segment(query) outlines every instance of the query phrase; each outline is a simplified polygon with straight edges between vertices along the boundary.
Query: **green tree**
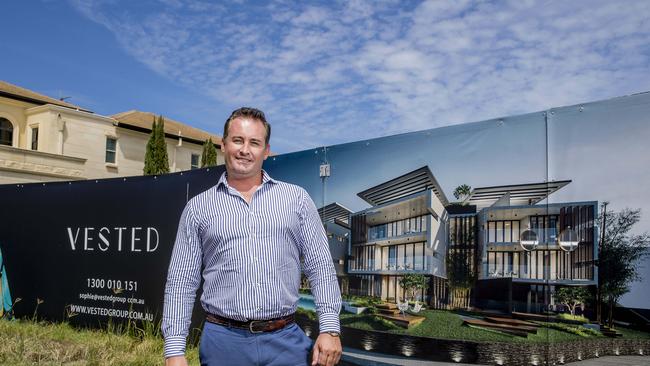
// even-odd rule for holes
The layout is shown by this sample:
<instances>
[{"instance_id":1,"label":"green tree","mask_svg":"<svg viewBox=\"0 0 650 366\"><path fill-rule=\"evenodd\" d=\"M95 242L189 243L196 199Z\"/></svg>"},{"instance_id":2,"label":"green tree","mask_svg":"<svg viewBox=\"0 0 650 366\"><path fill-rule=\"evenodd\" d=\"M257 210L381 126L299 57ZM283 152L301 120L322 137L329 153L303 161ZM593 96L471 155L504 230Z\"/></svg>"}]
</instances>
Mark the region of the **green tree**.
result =
<instances>
[{"instance_id":1,"label":"green tree","mask_svg":"<svg viewBox=\"0 0 650 366\"><path fill-rule=\"evenodd\" d=\"M415 300L415 293L420 290L426 288L428 284L428 278L422 274L409 273L403 276L400 280L400 284L404 290L405 290L412 300Z\"/></svg>"},{"instance_id":2,"label":"green tree","mask_svg":"<svg viewBox=\"0 0 650 366\"><path fill-rule=\"evenodd\" d=\"M598 263L599 288L602 299L608 303L609 310L608 319L609 326L613 328L613 309L620 297L629 291L631 282L641 280L639 262L650 254L650 235L646 232L639 234L631 234L632 227L641 219L640 209L632 209L626 208L619 212L608 212L604 229L604 236L601 242ZM600 221L602 224L602 212Z\"/></svg>"},{"instance_id":3,"label":"green tree","mask_svg":"<svg viewBox=\"0 0 650 366\"><path fill-rule=\"evenodd\" d=\"M571 315L575 315L575 308L579 305L585 303L589 299L591 295L588 290L584 287L561 287L555 291L554 297L557 302L566 305L570 310Z\"/></svg>"},{"instance_id":4,"label":"green tree","mask_svg":"<svg viewBox=\"0 0 650 366\"><path fill-rule=\"evenodd\" d=\"M451 307L456 308L466 308L470 306L471 291L477 280L478 275L475 260L476 252L474 240L475 239L474 230L474 221L469 219L463 229L450 233L451 237L449 248L447 252L446 265L447 275L451 298L450 303Z\"/></svg>"},{"instance_id":5,"label":"green tree","mask_svg":"<svg viewBox=\"0 0 650 366\"><path fill-rule=\"evenodd\" d=\"M460 201L463 201L469 197L471 193L471 188L469 185L463 184L455 188L453 193L454 197Z\"/></svg>"},{"instance_id":6,"label":"green tree","mask_svg":"<svg viewBox=\"0 0 650 366\"><path fill-rule=\"evenodd\" d=\"M145 158L144 175L157 175L167 173L169 172L169 165L166 142L164 132L164 120L162 116L159 116L156 120L155 116L152 126L152 130L146 147Z\"/></svg>"},{"instance_id":7,"label":"green tree","mask_svg":"<svg viewBox=\"0 0 650 366\"><path fill-rule=\"evenodd\" d=\"M152 175L155 169L154 149L156 133L157 129L155 116L153 122L151 131L146 147L144 162L144 167L143 171L144 175Z\"/></svg>"},{"instance_id":8,"label":"green tree","mask_svg":"<svg viewBox=\"0 0 650 366\"><path fill-rule=\"evenodd\" d=\"M210 137L203 145L201 160L201 167L209 167L217 165L217 151L215 146Z\"/></svg>"}]
</instances>

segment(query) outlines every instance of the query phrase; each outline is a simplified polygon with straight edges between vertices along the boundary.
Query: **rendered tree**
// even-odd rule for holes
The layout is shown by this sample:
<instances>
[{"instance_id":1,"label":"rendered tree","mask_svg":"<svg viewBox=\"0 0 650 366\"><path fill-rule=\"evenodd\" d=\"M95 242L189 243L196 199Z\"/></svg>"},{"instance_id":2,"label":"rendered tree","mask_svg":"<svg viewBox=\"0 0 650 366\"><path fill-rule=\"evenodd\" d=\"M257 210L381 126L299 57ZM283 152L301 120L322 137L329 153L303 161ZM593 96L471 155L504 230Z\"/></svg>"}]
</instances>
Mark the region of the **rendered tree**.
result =
<instances>
[{"instance_id":1,"label":"rendered tree","mask_svg":"<svg viewBox=\"0 0 650 366\"><path fill-rule=\"evenodd\" d=\"M575 315L575 308L579 305L585 303L591 296L588 290L584 287L562 287L555 291L554 297L556 301L567 306L570 310L571 315Z\"/></svg>"},{"instance_id":2,"label":"rendered tree","mask_svg":"<svg viewBox=\"0 0 650 366\"><path fill-rule=\"evenodd\" d=\"M215 146L211 139L206 140L203 146L202 154L201 159L201 167L209 167L217 165L217 151Z\"/></svg>"},{"instance_id":3,"label":"rendered tree","mask_svg":"<svg viewBox=\"0 0 650 366\"><path fill-rule=\"evenodd\" d=\"M468 198L471 193L471 187L465 184L463 184L455 188L453 193L454 197L460 201L464 201L467 197Z\"/></svg>"},{"instance_id":4,"label":"rendered tree","mask_svg":"<svg viewBox=\"0 0 650 366\"><path fill-rule=\"evenodd\" d=\"M471 291L474 287L478 277L477 266L475 262L474 223L470 220L454 232L450 232L451 238L446 260L447 275L451 298L450 305L454 308L468 308L470 305Z\"/></svg>"},{"instance_id":5,"label":"rendered tree","mask_svg":"<svg viewBox=\"0 0 650 366\"><path fill-rule=\"evenodd\" d=\"M157 175L167 173L169 172L169 164L166 143L164 133L164 120L162 116L158 116L157 120L154 116L154 121L152 125L152 130L147 145L145 155L145 165L143 171L145 175Z\"/></svg>"},{"instance_id":6,"label":"rendered tree","mask_svg":"<svg viewBox=\"0 0 650 366\"><path fill-rule=\"evenodd\" d=\"M419 274L410 273L403 276L400 280L400 284L404 289L407 293L407 296L410 292L410 298L415 301L415 295L416 291L426 288L428 281L425 275Z\"/></svg>"},{"instance_id":7,"label":"rendered tree","mask_svg":"<svg viewBox=\"0 0 650 366\"><path fill-rule=\"evenodd\" d=\"M631 229L641 218L640 209L634 210L627 208L617 213L608 213L605 225L603 239L600 245L598 264L599 289L602 299L607 302L609 307L608 322L609 326L613 328L613 309L620 297L630 290L629 286L631 282L641 279L639 268L639 262L650 254L650 236L647 232L639 234L630 234Z\"/></svg>"}]
</instances>

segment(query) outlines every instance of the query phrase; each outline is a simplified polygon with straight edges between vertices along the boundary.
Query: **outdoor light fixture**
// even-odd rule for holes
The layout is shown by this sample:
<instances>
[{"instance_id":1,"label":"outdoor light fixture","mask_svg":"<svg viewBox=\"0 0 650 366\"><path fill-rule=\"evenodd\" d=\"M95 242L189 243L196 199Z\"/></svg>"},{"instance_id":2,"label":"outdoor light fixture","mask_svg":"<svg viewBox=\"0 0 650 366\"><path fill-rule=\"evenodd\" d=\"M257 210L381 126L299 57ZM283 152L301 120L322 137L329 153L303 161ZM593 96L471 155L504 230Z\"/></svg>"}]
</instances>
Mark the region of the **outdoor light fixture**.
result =
<instances>
[{"instance_id":1,"label":"outdoor light fixture","mask_svg":"<svg viewBox=\"0 0 650 366\"><path fill-rule=\"evenodd\" d=\"M558 240L559 245L561 249L567 252L571 252L577 248L579 243L579 239L577 233L569 226L560 233Z\"/></svg>"},{"instance_id":2,"label":"outdoor light fixture","mask_svg":"<svg viewBox=\"0 0 650 366\"><path fill-rule=\"evenodd\" d=\"M521 247L526 251L532 251L538 246L539 242L537 233L529 228L520 234L520 240L519 242Z\"/></svg>"}]
</instances>

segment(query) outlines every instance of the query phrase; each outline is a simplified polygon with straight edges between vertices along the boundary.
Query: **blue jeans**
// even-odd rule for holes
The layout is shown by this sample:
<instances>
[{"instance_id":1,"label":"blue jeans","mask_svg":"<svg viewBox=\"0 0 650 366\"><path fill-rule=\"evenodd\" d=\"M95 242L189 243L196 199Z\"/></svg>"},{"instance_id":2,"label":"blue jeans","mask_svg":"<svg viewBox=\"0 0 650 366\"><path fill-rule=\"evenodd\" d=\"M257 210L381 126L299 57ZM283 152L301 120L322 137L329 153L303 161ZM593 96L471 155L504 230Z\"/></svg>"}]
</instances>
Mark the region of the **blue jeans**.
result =
<instances>
[{"instance_id":1,"label":"blue jeans","mask_svg":"<svg viewBox=\"0 0 650 366\"><path fill-rule=\"evenodd\" d=\"M306 365L310 364L311 356L312 341L295 322L282 329L273 332L253 333L245 329L231 328L207 322L206 321L201 337L199 349L200 360L202 366L216 366L220 365L235 366L283 366Z\"/></svg>"}]
</instances>

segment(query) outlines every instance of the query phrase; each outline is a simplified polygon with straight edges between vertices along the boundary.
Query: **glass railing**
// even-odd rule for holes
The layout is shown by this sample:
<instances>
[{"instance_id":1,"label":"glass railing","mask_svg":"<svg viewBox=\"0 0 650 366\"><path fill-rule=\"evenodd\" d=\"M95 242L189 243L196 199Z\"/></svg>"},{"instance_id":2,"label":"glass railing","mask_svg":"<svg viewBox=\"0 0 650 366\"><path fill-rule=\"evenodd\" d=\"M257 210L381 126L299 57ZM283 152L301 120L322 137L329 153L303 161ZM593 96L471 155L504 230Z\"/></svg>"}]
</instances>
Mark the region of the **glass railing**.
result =
<instances>
[{"instance_id":1,"label":"glass railing","mask_svg":"<svg viewBox=\"0 0 650 366\"><path fill-rule=\"evenodd\" d=\"M430 271L432 265L428 264L423 266L422 263L415 264L407 263L403 264L399 264L384 263L381 268L375 268L374 263L368 263L368 266L364 268L359 267L355 268L351 264L349 271L352 272L366 272L370 271L377 272L388 271L409 272L426 271Z\"/></svg>"}]
</instances>

